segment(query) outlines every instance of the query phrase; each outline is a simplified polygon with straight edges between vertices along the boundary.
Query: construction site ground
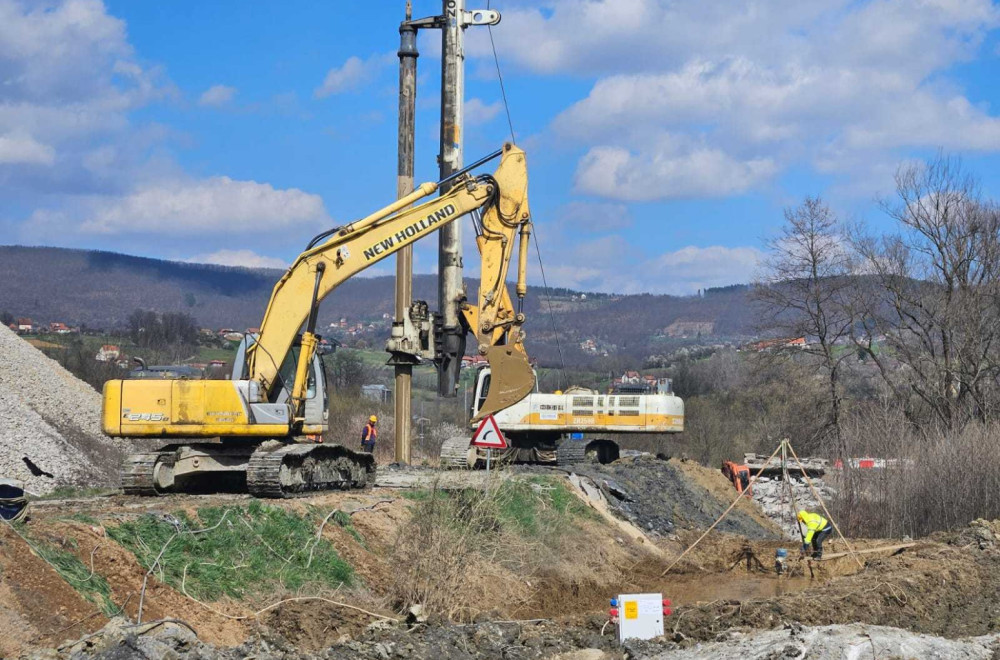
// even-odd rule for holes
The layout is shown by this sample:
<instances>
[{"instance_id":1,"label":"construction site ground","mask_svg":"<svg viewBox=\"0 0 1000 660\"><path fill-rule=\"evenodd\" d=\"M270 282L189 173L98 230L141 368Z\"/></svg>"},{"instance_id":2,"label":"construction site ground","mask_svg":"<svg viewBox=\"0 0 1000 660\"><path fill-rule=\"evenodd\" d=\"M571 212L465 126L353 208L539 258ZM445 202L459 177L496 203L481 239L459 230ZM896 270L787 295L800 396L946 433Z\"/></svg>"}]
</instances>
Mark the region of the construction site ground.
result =
<instances>
[{"instance_id":1,"label":"construction site ground","mask_svg":"<svg viewBox=\"0 0 1000 660\"><path fill-rule=\"evenodd\" d=\"M27 524L0 527L0 657L160 657L201 658L273 657L362 658L425 657L429 658L834 657L863 643L889 657L992 657L1000 611L1000 524L977 521L961 531L936 536L899 550L849 556L810 565L793 559L789 574L778 578L771 569L776 548L796 548L749 502L741 502L733 531L711 533L664 577L662 573L730 503L735 492L718 472L690 463L642 457L607 466L580 468L593 490L589 498L560 470L512 468L493 473L491 488L506 480L542 492L556 488L580 493L576 511L544 565L513 565L498 546L462 555L461 576L441 575L449 593L427 607L412 614L400 588L405 560L430 569L424 579L435 581L435 568L448 572L452 555L433 544L413 545L414 519L436 491L473 492L486 487L484 472L442 472L428 468L384 467L374 488L263 503L263 510L244 494L176 495L154 498L114 496L34 501ZM241 596L194 597L188 565L178 583L175 566L149 566L159 547L138 553L120 542L119 530L136 521L194 519L210 510L226 512L218 524L250 527L255 510L311 517L314 528L354 573L351 585L288 587L265 582ZM662 639L618 645L608 618L608 598L628 592L661 592L675 604ZM217 549L227 570L249 570L245 546ZM857 540L855 550L899 543L895 541ZM767 570L747 571L745 558L748 550ZM510 556L532 557L532 548L510 548ZM75 574L59 558L74 556ZM828 553L847 550L835 541ZM90 589L98 577L106 587Z\"/></svg>"}]
</instances>

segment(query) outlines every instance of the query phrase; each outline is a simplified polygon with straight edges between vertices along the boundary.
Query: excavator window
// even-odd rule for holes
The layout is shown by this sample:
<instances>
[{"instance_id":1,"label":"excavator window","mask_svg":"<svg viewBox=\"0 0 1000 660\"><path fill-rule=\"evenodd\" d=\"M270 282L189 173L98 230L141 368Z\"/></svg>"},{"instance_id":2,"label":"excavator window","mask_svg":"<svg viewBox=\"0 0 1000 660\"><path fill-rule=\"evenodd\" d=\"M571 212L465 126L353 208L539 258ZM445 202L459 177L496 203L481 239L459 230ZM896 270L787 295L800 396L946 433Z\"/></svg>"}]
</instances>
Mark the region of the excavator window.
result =
<instances>
[{"instance_id":1,"label":"excavator window","mask_svg":"<svg viewBox=\"0 0 1000 660\"><path fill-rule=\"evenodd\" d=\"M479 391L477 393L475 409L472 414L477 413L481 409L485 402L489 391L491 379L491 373L487 373L481 378Z\"/></svg>"},{"instance_id":2,"label":"excavator window","mask_svg":"<svg viewBox=\"0 0 1000 660\"><path fill-rule=\"evenodd\" d=\"M279 372L279 376L284 388L291 392L294 384L296 368L300 351L300 346L293 346L290 350L282 364ZM306 398L313 398L316 394L316 383L315 379L316 375L312 365L311 364L308 373L308 378Z\"/></svg>"}]
</instances>

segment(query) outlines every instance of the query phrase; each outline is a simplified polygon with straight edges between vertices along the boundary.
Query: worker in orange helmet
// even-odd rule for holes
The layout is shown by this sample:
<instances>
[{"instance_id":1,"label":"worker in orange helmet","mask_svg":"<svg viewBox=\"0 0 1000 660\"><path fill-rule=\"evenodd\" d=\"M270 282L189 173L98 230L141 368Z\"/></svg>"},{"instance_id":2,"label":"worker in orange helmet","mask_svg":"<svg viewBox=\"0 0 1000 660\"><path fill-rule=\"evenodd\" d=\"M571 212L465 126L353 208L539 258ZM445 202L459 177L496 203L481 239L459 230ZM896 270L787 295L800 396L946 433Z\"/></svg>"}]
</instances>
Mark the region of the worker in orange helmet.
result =
<instances>
[{"instance_id":1,"label":"worker in orange helmet","mask_svg":"<svg viewBox=\"0 0 1000 660\"><path fill-rule=\"evenodd\" d=\"M378 420L376 415L371 415L367 423L363 428L361 436L361 441L362 449L367 452L372 453L374 452L375 444L377 437L377 424Z\"/></svg>"},{"instance_id":2,"label":"worker in orange helmet","mask_svg":"<svg viewBox=\"0 0 1000 660\"><path fill-rule=\"evenodd\" d=\"M832 533L833 529L832 524L825 518L819 514L815 513L811 513L805 510L800 510L797 514L797 518L800 524L805 525L806 531L801 548L800 554L805 555L811 543L812 548L812 558L817 559L822 558L822 544L826 537Z\"/></svg>"}]
</instances>

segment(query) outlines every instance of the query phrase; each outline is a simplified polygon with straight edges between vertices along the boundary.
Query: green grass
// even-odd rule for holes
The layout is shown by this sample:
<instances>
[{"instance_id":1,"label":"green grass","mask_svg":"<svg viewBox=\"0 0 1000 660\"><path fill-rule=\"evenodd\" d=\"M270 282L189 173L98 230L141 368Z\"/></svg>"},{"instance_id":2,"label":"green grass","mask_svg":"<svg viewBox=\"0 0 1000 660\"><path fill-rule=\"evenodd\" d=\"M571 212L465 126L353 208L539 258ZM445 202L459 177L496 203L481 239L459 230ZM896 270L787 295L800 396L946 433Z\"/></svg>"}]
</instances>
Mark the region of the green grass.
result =
<instances>
[{"instance_id":1,"label":"green grass","mask_svg":"<svg viewBox=\"0 0 1000 660\"><path fill-rule=\"evenodd\" d=\"M337 509L330 518L328 525L332 523L343 529L364 547L367 548L364 540L360 533L353 526L351 515ZM314 522L316 526L320 525L327 514L321 512L315 506L309 505L308 509L310 521Z\"/></svg>"},{"instance_id":2,"label":"green grass","mask_svg":"<svg viewBox=\"0 0 1000 660\"><path fill-rule=\"evenodd\" d=\"M476 521L476 525L486 530L499 526L524 537L539 538L562 525L573 523L577 519L596 518L595 514L570 491L562 479L549 477L534 477L527 479L510 479L502 482L489 494L477 489L446 490L422 488L402 492L402 497L425 506L431 505L431 499L447 502L454 510L451 522L460 526L469 523L473 515L486 518L488 522ZM484 497L490 506L481 506Z\"/></svg>"},{"instance_id":3,"label":"green grass","mask_svg":"<svg viewBox=\"0 0 1000 660\"><path fill-rule=\"evenodd\" d=\"M190 361L195 362L206 363L212 360L220 360L231 364L235 356L235 351L233 347L229 349L199 346L196 357ZM233 341L232 344L235 348L237 344Z\"/></svg>"},{"instance_id":4,"label":"green grass","mask_svg":"<svg viewBox=\"0 0 1000 660\"><path fill-rule=\"evenodd\" d=\"M201 600L215 601L225 596L240 600L277 591L297 591L305 587L335 587L352 584L355 579L353 569L326 540L316 540L317 525L311 515L304 518L280 508L254 501L246 507L221 508L209 507L199 509L195 521L182 514L177 514L178 527L160 517L149 515L107 530L110 536L134 553L143 566L150 567L161 550L175 532L181 530L163 553L156 575L178 590L183 580L188 593ZM192 534L193 530L212 528L202 533Z\"/></svg>"},{"instance_id":5,"label":"green grass","mask_svg":"<svg viewBox=\"0 0 1000 660\"><path fill-rule=\"evenodd\" d=\"M570 492L562 480L545 477L535 477L528 480L507 480L500 486L497 497L501 505L497 513L503 523L514 526L521 534L530 537L537 537L552 527L569 522L574 518L592 516L592 512L576 497Z\"/></svg>"},{"instance_id":6,"label":"green grass","mask_svg":"<svg viewBox=\"0 0 1000 660\"><path fill-rule=\"evenodd\" d=\"M50 543L37 539L31 539L36 550L43 559L54 566L60 574L83 598L99 607L104 614L110 618L120 610L111 599L111 590L105 578L96 573L91 574L89 566L73 553ZM71 546L77 548L75 539L68 539Z\"/></svg>"},{"instance_id":7,"label":"green grass","mask_svg":"<svg viewBox=\"0 0 1000 660\"><path fill-rule=\"evenodd\" d=\"M82 513L75 513L60 520L65 520L74 521L96 526L102 524L95 517Z\"/></svg>"}]
</instances>

